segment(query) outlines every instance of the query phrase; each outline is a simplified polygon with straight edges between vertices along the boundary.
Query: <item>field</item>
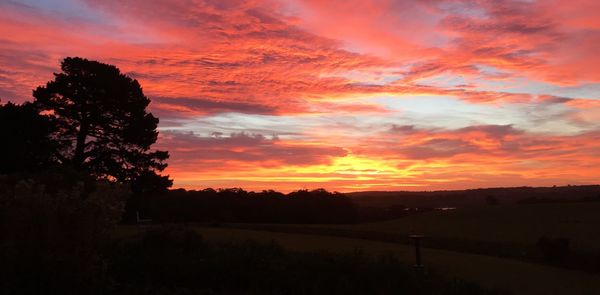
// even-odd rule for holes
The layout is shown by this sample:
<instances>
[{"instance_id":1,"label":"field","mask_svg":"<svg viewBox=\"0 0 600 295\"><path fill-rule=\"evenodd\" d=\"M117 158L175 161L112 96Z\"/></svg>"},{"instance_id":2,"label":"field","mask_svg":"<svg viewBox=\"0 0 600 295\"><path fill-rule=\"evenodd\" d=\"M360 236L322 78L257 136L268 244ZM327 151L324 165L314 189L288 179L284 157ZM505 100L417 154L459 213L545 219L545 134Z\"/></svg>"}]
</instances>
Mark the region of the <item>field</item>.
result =
<instances>
[{"instance_id":1,"label":"field","mask_svg":"<svg viewBox=\"0 0 600 295\"><path fill-rule=\"evenodd\" d=\"M435 242L423 250L424 263L428 270L478 283L485 287L509 290L516 294L600 294L600 275L533 262L517 257L503 257L492 253L497 250L500 254L512 245L515 251L527 249L535 252L535 243L541 235L562 236L573 240L573 249L600 250L600 214L600 203L575 204L548 204L493 206L422 213L391 221L351 225L285 225L263 224L225 224L217 226L193 226L208 240L232 240L249 239L263 241L273 241L290 250L299 251L321 251L348 252L360 250L370 255L392 253L407 263L414 264L414 250L405 235L411 232L422 233ZM133 227L125 227L118 231L122 234L138 230ZM477 247L482 247L493 252L482 255Z\"/></svg>"},{"instance_id":2,"label":"field","mask_svg":"<svg viewBox=\"0 0 600 295\"><path fill-rule=\"evenodd\" d=\"M569 238L574 249L591 250L600 249L600 202L582 203L548 204L515 205L474 207L448 211L432 211L390 221L355 225L342 227L358 230L392 232L406 234L413 232L421 233L433 237L458 238L472 240L534 245L540 236L544 235Z\"/></svg>"},{"instance_id":3,"label":"field","mask_svg":"<svg viewBox=\"0 0 600 295\"><path fill-rule=\"evenodd\" d=\"M407 263L414 264L414 249L405 236L410 233L421 233L427 236L424 241L423 260L428 270L478 283L485 287L509 290L516 294L600 294L600 275L538 263L517 251L536 251L535 244L541 235L570 238L574 250L594 251L600 249L600 203L571 203L558 204L513 205L474 207L449 211L435 211L412 215L400 219L382 222L348 225L223 224L216 227L193 225L206 239L214 240L247 239L263 241L273 241L292 251L321 251L348 252L360 250L370 255L392 253ZM123 234L138 229L130 227L124 227L119 231Z\"/></svg>"},{"instance_id":4,"label":"field","mask_svg":"<svg viewBox=\"0 0 600 295\"><path fill-rule=\"evenodd\" d=\"M571 249L580 256L577 262L572 262L570 268L599 271L599 266L594 262L599 262L600 238L600 202L583 203L515 205L469 207L446 211L433 211L410 215L403 218L381 222L346 225L286 225L264 224L241 224L227 225L239 228L267 230L281 232L339 236L405 244L409 243L407 236L414 233L426 235L423 245L431 248L532 261L538 261L543 258L536 244L539 238L543 236L569 239ZM593 262L586 258L591 255L595 257Z\"/></svg>"},{"instance_id":5,"label":"field","mask_svg":"<svg viewBox=\"0 0 600 295\"><path fill-rule=\"evenodd\" d=\"M449 251L430 249L423 249L424 264L430 269L446 275L476 282L486 287L509 290L516 294L583 294L598 294L600 290L600 277L595 275L508 259ZM288 249L298 251L323 251L348 252L360 249L372 255L392 253L407 263L414 263L414 251L411 246L349 238L314 235L296 234L225 228L213 228L199 227L198 230L205 238L213 240L248 239L264 241L274 241Z\"/></svg>"}]
</instances>

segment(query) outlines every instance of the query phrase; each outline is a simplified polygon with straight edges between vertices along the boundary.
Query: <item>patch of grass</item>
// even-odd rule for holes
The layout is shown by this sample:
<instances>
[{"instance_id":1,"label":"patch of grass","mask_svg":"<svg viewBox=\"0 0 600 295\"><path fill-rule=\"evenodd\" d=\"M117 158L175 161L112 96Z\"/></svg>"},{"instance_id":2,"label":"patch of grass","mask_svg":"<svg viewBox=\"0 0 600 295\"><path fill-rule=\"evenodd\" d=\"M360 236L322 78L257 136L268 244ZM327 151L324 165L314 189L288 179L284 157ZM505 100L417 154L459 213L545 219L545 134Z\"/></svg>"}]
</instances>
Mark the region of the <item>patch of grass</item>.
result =
<instances>
[{"instance_id":1,"label":"patch of grass","mask_svg":"<svg viewBox=\"0 0 600 295\"><path fill-rule=\"evenodd\" d=\"M542 235L569 238L574 249L583 250L600 250L600 213L600 203L591 203L534 204L526 205L515 205L476 207L460 209L449 211L435 211L408 216L400 219L383 222L339 226L343 228L349 228L359 230L395 232L405 234L416 232L422 233L429 236L459 238L473 240L534 245Z\"/></svg>"},{"instance_id":2,"label":"patch of grass","mask_svg":"<svg viewBox=\"0 0 600 295\"><path fill-rule=\"evenodd\" d=\"M405 244L409 243L408 235L412 233L424 234L426 238L422 243L424 247L523 260L531 262L550 264L566 268L598 273L600 269L600 225L600 203L563 203L561 204L547 204L492 206L463 208L451 211L435 211L410 215L400 219L382 222L346 225L291 225L269 224L234 224L229 226L241 228L296 233L339 236ZM559 261L549 260L540 249L538 242L541 237L559 238L568 240L570 251L569 255Z\"/></svg>"}]
</instances>

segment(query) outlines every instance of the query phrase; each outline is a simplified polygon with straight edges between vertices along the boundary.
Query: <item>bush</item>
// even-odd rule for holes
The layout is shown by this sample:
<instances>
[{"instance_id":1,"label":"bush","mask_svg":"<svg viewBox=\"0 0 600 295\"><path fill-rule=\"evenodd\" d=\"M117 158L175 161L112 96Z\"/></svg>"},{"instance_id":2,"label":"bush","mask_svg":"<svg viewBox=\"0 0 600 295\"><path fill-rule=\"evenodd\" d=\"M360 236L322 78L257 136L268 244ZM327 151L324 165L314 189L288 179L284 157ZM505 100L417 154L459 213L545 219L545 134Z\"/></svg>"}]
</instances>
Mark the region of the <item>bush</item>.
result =
<instances>
[{"instance_id":1,"label":"bush","mask_svg":"<svg viewBox=\"0 0 600 295\"><path fill-rule=\"evenodd\" d=\"M130 192L122 186L105 182L97 182L67 181L63 184L49 189L38 180L22 180L14 181L5 176L0 179L0 243L1 249L0 258L3 262L1 270L2 279L0 285L5 293L33 293L51 290L62 294L92 292L104 279L104 261L100 254L100 249L107 240L123 211L125 197Z\"/></svg>"}]
</instances>

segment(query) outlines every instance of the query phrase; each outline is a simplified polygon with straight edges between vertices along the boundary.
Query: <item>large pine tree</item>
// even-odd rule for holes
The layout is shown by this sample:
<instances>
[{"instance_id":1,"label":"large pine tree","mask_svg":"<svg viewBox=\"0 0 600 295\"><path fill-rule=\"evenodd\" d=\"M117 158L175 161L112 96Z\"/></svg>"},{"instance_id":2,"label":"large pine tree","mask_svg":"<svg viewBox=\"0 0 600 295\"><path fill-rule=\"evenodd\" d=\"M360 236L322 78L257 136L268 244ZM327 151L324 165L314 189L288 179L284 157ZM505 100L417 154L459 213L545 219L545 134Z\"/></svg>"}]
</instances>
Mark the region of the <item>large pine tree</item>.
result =
<instances>
[{"instance_id":1,"label":"large pine tree","mask_svg":"<svg viewBox=\"0 0 600 295\"><path fill-rule=\"evenodd\" d=\"M145 110L150 101L144 94L138 81L124 74L115 66L77 57L67 57L61 63L62 73L55 73L55 79L33 91L34 103L40 112L49 116L57 128L50 137L57 142L59 147L55 154L60 163L86 172L95 177L125 182L134 182L140 178L148 179L148 175L153 175L167 185L171 185L168 178L155 174L165 168L168 155L166 151L151 150L151 145L156 142L158 134L157 129L158 119Z\"/></svg>"}]
</instances>

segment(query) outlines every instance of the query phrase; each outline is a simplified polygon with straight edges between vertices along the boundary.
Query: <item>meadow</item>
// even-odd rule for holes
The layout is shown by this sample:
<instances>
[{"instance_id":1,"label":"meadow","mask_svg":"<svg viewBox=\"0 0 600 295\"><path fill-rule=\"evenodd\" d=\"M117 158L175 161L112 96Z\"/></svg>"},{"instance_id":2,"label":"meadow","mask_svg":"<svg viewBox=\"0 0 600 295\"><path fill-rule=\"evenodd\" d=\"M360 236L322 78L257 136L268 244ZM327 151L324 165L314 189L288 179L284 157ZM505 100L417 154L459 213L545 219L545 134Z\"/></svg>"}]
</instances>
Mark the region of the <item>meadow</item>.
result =
<instances>
[{"instance_id":1,"label":"meadow","mask_svg":"<svg viewBox=\"0 0 600 295\"><path fill-rule=\"evenodd\" d=\"M417 232L438 237L450 237L484 241L503 242L533 245L541 235L566 237L571 240L574 249L589 250L600 249L600 202L592 203L542 204L507 205L503 206L489 206L446 211L435 211L418 214L396 220L350 226L349 228L360 230L369 230L402 233Z\"/></svg>"}]
</instances>

